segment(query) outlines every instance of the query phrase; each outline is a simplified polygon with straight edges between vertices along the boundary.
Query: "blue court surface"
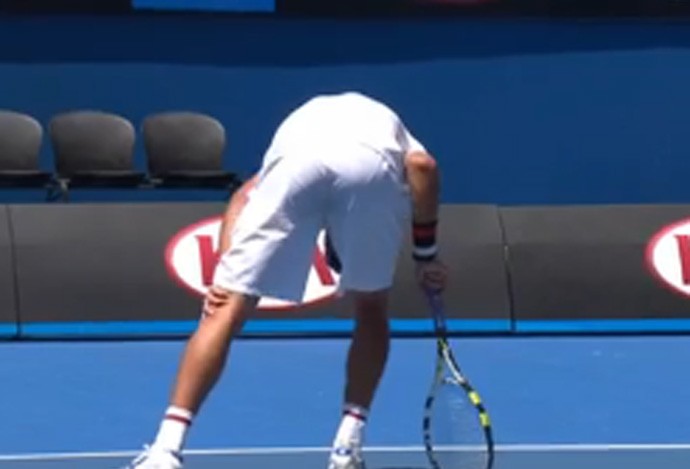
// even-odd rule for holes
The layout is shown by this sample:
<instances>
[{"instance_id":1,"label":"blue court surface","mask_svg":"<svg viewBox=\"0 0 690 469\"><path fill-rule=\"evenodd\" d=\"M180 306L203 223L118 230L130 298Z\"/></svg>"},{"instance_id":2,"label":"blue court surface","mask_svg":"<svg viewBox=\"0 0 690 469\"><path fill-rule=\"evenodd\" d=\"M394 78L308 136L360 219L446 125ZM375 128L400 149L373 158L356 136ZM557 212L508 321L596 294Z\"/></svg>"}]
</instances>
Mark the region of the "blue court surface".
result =
<instances>
[{"instance_id":1,"label":"blue court surface","mask_svg":"<svg viewBox=\"0 0 690 469\"><path fill-rule=\"evenodd\" d=\"M481 392L493 418L498 446L497 469L607 469L690 468L690 380L687 361L690 356L690 337L547 337L459 338L452 342L467 372ZM3 398L0 402L0 469L82 469L117 468L153 437L167 400L169 389L184 343L180 341L132 342L45 342L0 344ZM190 432L186 469L251 468L325 468L328 448L338 421L347 341L340 339L244 339L235 343L227 371ZM368 461L370 469L428 467L421 447L421 407L433 371L434 347L433 339L395 339L389 365L374 406L367 433Z\"/></svg>"}]
</instances>

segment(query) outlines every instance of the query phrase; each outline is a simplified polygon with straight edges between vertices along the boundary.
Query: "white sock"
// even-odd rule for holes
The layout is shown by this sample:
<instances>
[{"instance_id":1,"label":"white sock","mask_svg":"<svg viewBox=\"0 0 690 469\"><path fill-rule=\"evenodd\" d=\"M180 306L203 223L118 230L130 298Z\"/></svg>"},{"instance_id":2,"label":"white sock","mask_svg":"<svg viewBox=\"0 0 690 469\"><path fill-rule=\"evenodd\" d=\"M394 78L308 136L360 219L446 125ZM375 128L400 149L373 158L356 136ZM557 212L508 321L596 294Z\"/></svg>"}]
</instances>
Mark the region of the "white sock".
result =
<instances>
[{"instance_id":1,"label":"white sock","mask_svg":"<svg viewBox=\"0 0 690 469\"><path fill-rule=\"evenodd\" d=\"M177 452L182 450L184 444L187 431L192 422L193 415L190 411L174 406L172 406L167 409L154 443L154 446L168 450Z\"/></svg>"},{"instance_id":2,"label":"white sock","mask_svg":"<svg viewBox=\"0 0 690 469\"><path fill-rule=\"evenodd\" d=\"M348 447L355 446L361 446L364 438L364 430L368 414L368 410L360 406L352 404L345 404L343 411L343 416L334 441L334 446L344 446Z\"/></svg>"}]
</instances>

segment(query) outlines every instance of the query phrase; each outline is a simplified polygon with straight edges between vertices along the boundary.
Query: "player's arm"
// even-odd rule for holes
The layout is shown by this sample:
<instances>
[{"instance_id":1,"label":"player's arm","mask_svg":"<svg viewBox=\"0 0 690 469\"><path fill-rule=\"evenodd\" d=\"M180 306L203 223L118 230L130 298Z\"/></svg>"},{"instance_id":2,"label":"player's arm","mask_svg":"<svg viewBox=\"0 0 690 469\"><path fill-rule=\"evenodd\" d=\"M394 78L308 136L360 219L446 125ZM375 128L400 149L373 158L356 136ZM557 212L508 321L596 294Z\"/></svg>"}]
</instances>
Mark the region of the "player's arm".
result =
<instances>
[{"instance_id":1,"label":"player's arm","mask_svg":"<svg viewBox=\"0 0 690 469\"><path fill-rule=\"evenodd\" d=\"M416 260L433 260L438 252L436 240L436 231L438 222L440 183L439 171L436 160L428 153L421 151L412 151L405 156L405 167L408 185L410 189L413 209L413 228L414 256Z\"/></svg>"},{"instance_id":2,"label":"player's arm","mask_svg":"<svg viewBox=\"0 0 690 469\"><path fill-rule=\"evenodd\" d=\"M228 204L222 219L220 230L220 238L219 249L222 254L230 248L230 234L237 219L241 211L247 203L248 198L248 194L255 185L258 179L257 174L243 183L241 187L234 192Z\"/></svg>"}]
</instances>

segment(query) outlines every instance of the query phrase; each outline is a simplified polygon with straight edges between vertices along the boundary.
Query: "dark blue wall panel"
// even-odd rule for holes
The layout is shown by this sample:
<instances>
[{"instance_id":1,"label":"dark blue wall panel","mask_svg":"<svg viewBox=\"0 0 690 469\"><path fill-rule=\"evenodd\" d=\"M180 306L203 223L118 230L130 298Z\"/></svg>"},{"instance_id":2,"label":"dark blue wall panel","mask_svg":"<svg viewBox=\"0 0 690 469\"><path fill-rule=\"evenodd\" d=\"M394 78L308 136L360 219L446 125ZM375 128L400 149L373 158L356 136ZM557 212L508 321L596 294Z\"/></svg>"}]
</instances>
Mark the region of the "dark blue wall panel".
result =
<instances>
[{"instance_id":1,"label":"dark blue wall panel","mask_svg":"<svg viewBox=\"0 0 690 469\"><path fill-rule=\"evenodd\" d=\"M443 197L447 203L660 203L688 201L686 178L690 171L690 148L687 130L690 117L690 30L685 25L646 22L476 20L418 21L369 20L357 22L285 19L173 17L68 18L0 18L0 42L14 45L0 49L0 105L33 113L45 123L51 114L70 108L99 107L122 113L138 124L147 113L168 109L191 108L219 116L229 132L228 166L247 174L256 168L274 127L291 108L315 93L357 89L378 97L395 107L440 160L445 171ZM46 146L42 160L49 166L50 154Z\"/></svg>"}]
</instances>

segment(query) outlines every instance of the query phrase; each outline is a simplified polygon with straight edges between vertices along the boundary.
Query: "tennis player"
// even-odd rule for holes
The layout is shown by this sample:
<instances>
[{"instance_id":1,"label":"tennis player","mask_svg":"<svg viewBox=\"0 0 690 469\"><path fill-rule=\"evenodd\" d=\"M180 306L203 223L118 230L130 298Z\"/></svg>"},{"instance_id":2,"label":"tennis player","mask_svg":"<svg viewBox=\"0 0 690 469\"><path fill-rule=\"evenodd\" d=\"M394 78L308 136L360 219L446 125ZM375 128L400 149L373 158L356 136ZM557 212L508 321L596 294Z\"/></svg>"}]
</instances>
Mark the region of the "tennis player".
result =
<instances>
[{"instance_id":1,"label":"tennis player","mask_svg":"<svg viewBox=\"0 0 690 469\"><path fill-rule=\"evenodd\" d=\"M388 298L402 242L411 229L419 283L421 287L444 289L447 270L439 259L436 238L439 198L439 174L435 160L409 132L395 112L382 103L356 92L314 97L293 111L279 126L264 157L260 171L233 195L225 213L221 235L221 256L212 285L204 301L204 315L185 349L169 405L153 443L127 467L131 469L177 469L183 467L181 454L189 426L224 369L233 336L240 331L246 318L251 317L260 297L266 296L299 302L303 296L318 232L325 229L329 239L328 259L340 274L339 288L352 299L356 324L347 360L342 417L334 437L329 469L363 469L362 448L368 413L387 360L389 348Z\"/></svg>"}]
</instances>

